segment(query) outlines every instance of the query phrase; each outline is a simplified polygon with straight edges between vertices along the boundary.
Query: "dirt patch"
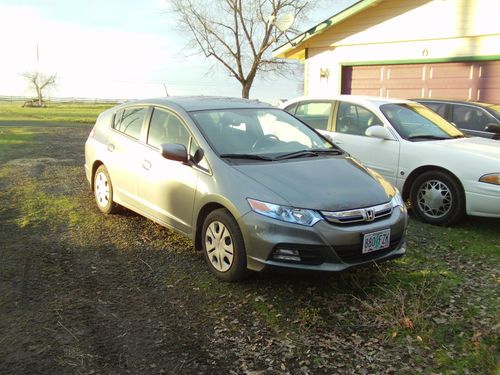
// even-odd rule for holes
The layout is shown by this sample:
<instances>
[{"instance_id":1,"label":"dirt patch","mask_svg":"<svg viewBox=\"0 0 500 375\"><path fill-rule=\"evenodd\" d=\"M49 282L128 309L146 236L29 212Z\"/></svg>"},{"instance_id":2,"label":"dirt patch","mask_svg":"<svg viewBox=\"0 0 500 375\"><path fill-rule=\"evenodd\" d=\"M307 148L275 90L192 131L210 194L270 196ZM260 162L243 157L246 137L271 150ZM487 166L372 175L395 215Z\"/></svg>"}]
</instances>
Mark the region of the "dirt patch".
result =
<instances>
[{"instance_id":1,"label":"dirt patch","mask_svg":"<svg viewBox=\"0 0 500 375\"><path fill-rule=\"evenodd\" d=\"M336 275L281 273L259 274L240 284L221 283L209 273L202 257L185 238L127 210L117 215L104 216L97 209L83 170L83 145L89 130L75 127L57 128L31 126L34 133L29 150L16 144L5 149L0 168L0 343L0 373L95 373L141 373L300 374L493 373L498 357L498 251L478 253L483 248L495 248L500 241L495 221L467 221L456 228L435 228L411 221L408 255L400 260Z\"/></svg>"}]
</instances>

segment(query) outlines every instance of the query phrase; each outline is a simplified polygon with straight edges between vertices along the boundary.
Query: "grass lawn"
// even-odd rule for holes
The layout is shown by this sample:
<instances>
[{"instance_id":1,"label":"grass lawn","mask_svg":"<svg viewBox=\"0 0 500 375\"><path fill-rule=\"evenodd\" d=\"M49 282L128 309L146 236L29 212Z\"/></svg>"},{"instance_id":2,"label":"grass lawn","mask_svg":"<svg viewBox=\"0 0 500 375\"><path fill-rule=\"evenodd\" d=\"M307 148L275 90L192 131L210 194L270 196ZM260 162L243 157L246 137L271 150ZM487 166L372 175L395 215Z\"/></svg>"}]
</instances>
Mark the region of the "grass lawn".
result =
<instances>
[{"instance_id":1,"label":"grass lawn","mask_svg":"<svg viewBox=\"0 0 500 375\"><path fill-rule=\"evenodd\" d=\"M107 217L98 211L85 179L83 167L83 145L91 125L48 126L41 122L27 126L0 126L0 333L0 373L193 373L326 374L497 374L500 348L499 290L500 276L500 220L469 217L453 228L430 226L412 219L409 227L407 255L401 259L334 275L324 274L271 273L255 275L243 283L231 284L220 282L208 272L202 254L195 252L188 240L129 211Z\"/></svg>"},{"instance_id":2,"label":"grass lawn","mask_svg":"<svg viewBox=\"0 0 500 375\"><path fill-rule=\"evenodd\" d=\"M94 123L99 113L115 105L116 104L64 103L49 103L47 107L43 108L38 108L22 107L23 102L0 102L0 121L16 121L67 122L90 123Z\"/></svg>"}]
</instances>

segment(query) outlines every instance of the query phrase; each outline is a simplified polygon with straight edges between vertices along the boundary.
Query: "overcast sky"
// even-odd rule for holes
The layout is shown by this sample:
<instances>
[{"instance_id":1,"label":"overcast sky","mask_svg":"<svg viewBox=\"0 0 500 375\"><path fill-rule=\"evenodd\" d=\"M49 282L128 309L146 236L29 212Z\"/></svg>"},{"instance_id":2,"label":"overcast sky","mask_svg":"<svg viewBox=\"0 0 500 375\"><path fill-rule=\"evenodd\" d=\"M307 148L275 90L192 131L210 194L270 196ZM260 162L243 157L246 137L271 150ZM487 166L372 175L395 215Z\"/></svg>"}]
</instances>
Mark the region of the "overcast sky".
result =
<instances>
[{"instance_id":1,"label":"overcast sky","mask_svg":"<svg viewBox=\"0 0 500 375\"><path fill-rule=\"evenodd\" d=\"M59 97L115 98L139 98L165 96L164 83L170 95L213 95L240 96L241 89L238 82L219 69L208 71L213 62L201 56L187 59L181 55L187 41L175 28L175 24L164 11L167 0L9 0L0 0L0 95L32 95L19 73L36 69L36 48L38 44L40 70L50 73L57 73L58 85L50 94ZM302 94L299 90L298 80L278 78L255 81L250 97L272 102L279 98L288 98ZM357 0L322 0L302 30L319 23Z\"/></svg>"}]
</instances>

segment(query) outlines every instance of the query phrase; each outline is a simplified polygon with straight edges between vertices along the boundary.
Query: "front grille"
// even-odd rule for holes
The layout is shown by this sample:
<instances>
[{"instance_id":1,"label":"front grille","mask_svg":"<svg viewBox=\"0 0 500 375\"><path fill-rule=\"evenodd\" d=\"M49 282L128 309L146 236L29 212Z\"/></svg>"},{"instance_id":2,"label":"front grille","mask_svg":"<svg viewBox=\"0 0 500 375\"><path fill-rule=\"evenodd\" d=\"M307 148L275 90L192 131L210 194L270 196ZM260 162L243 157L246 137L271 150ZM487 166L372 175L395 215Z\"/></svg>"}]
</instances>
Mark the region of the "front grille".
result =
<instances>
[{"instance_id":1,"label":"front grille","mask_svg":"<svg viewBox=\"0 0 500 375\"><path fill-rule=\"evenodd\" d=\"M369 260L377 258L383 255L387 254L395 249L399 244L401 240L402 236L393 236L390 241L390 245L388 248L372 252L365 254L362 253L362 240L356 245L333 246L335 251L341 260L347 263L355 263Z\"/></svg>"},{"instance_id":2,"label":"front grille","mask_svg":"<svg viewBox=\"0 0 500 375\"><path fill-rule=\"evenodd\" d=\"M371 207L350 210L340 211L321 211L321 213L325 218L325 219L331 223L338 224L350 224L364 222L370 222L379 220L387 216L391 215L393 208L391 202Z\"/></svg>"}]
</instances>

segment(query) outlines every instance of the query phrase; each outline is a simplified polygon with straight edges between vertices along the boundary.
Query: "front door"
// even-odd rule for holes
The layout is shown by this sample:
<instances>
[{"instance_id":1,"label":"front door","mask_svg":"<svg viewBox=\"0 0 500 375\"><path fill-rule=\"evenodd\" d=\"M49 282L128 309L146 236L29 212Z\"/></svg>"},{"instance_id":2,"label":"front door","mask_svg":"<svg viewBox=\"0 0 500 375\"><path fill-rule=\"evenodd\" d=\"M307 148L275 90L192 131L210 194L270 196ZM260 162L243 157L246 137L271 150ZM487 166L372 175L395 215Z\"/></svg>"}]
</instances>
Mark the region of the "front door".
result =
<instances>
[{"instance_id":1,"label":"front door","mask_svg":"<svg viewBox=\"0 0 500 375\"><path fill-rule=\"evenodd\" d=\"M155 108L151 117L145 149L141 156L142 157L138 183L142 209L159 220L187 234L191 233L193 225L192 220L194 200L197 186L198 175L200 171L190 165L164 158L160 152L160 145L168 143L182 144L189 150L191 135L179 117L171 112L161 109Z\"/></svg>"},{"instance_id":2,"label":"front door","mask_svg":"<svg viewBox=\"0 0 500 375\"><path fill-rule=\"evenodd\" d=\"M347 102L339 102L334 118L333 125L333 131L329 133L334 142L368 167L376 171L393 184L397 184L399 156L400 152L400 142L395 138L389 140L366 136L365 132L368 127L376 125L386 126L382 120L375 114L366 108L360 105Z\"/></svg>"}]
</instances>

